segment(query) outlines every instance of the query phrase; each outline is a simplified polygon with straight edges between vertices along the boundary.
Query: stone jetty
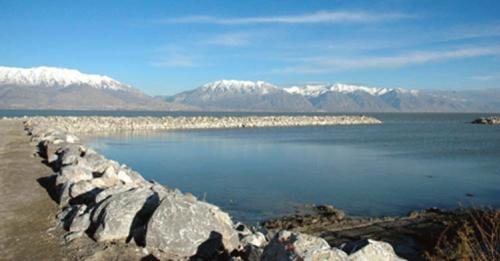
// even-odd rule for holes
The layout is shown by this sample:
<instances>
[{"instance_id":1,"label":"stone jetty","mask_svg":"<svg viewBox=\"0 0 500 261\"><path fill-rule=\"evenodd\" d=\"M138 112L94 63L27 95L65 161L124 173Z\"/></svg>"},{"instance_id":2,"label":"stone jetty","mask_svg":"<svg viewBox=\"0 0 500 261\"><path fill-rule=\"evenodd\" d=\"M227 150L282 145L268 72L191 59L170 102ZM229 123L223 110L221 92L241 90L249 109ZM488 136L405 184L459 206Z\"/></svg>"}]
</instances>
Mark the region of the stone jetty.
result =
<instances>
[{"instance_id":1,"label":"stone jetty","mask_svg":"<svg viewBox=\"0 0 500 261\"><path fill-rule=\"evenodd\" d=\"M203 129L238 128L280 127L315 126L368 124L379 124L383 122L375 118L366 116L257 116L235 117L103 117L92 116L88 117L34 117L29 120L41 125L49 125L68 133L94 133L120 131L139 131L162 130Z\"/></svg>"},{"instance_id":2,"label":"stone jetty","mask_svg":"<svg viewBox=\"0 0 500 261\"><path fill-rule=\"evenodd\" d=\"M480 124L495 125L500 124L500 117L496 117L495 116L491 117L482 117L474 120L470 123L476 124Z\"/></svg>"},{"instance_id":3,"label":"stone jetty","mask_svg":"<svg viewBox=\"0 0 500 261\"><path fill-rule=\"evenodd\" d=\"M39 154L54 172L45 186L60 207L56 216L59 226L65 230L64 240L69 243L90 238L97 244L108 244L108 250L124 245L134 245L144 258L166 260L368 260L401 260L389 244L370 239L358 247L347 251L331 246L322 238L297 232L282 230L271 233L263 228L256 228L233 222L229 215L216 206L200 200L190 194L144 179L141 175L125 165L109 159L82 143L76 134L129 130L159 130L213 128L271 127L348 124L372 124L381 123L376 119L363 116L325 116L319 117L297 116L277 116L273 117L168 117L159 118L145 117L130 118L118 117L37 117L24 119L25 129L38 149ZM91 256L92 261L109 258L102 256Z\"/></svg>"}]
</instances>

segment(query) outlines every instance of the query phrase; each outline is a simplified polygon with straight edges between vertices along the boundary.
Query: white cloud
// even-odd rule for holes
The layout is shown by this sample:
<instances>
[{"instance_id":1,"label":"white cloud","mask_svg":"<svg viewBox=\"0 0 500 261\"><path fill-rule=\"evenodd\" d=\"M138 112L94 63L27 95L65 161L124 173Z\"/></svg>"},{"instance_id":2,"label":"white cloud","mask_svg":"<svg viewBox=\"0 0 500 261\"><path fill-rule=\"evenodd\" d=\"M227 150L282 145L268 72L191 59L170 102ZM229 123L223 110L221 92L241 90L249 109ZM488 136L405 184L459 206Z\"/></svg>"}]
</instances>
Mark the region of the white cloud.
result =
<instances>
[{"instance_id":1,"label":"white cloud","mask_svg":"<svg viewBox=\"0 0 500 261\"><path fill-rule=\"evenodd\" d=\"M260 24L303 24L326 23L364 23L388 20L393 20L413 17L409 15L398 13L388 13L384 14L360 11L320 11L318 12L298 15L280 16L261 16L237 18L225 18L210 16L190 16L159 20L156 22L163 23L204 23L226 25L237 25Z\"/></svg>"},{"instance_id":2,"label":"white cloud","mask_svg":"<svg viewBox=\"0 0 500 261\"><path fill-rule=\"evenodd\" d=\"M344 58L328 57L312 58L304 59L305 64L297 66L276 70L277 73L324 73L337 70L365 69L370 68L395 68L428 63L450 60L496 55L500 54L500 48L496 47L484 47L480 48L467 48L445 51L424 51L388 56L366 57L358 57Z\"/></svg>"}]
</instances>

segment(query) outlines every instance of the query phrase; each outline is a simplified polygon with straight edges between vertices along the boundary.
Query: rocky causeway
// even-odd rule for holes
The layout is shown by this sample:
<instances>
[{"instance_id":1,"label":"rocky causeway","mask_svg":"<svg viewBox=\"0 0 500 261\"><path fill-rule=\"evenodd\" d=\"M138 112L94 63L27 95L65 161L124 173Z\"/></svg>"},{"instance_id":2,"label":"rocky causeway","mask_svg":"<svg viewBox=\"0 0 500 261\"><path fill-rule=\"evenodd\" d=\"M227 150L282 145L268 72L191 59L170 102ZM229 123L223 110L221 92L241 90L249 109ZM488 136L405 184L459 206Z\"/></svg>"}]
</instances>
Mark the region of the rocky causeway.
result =
<instances>
[{"instance_id":1,"label":"rocky causeway","mask_svg":"<svg viewBox=\"0 0 500 261\"><path fill-rule=\"evenodd\" d=\"M500 117L497 117L494 116L490 117L482 117L474 120L470 123L476 124L480 124L495 125L500 125Z\"/></svg>"},{"instance_id":2,"label":"rocky causeway","mask_svg":"<svg viewBox=\"0 0 500 261\"><path fill-rule=\"evenodd\" d=\"M302 215L267 221L260 227L252 227L234 222L228 214L216 206L198 199L194 196L152 181L147 181L138 173L127 166L107 158L81 142L76 134L131 130L162 130L216 128L275 127L322 125L375 124L382 123L375 118L363 116L274 116L270 117L96 117L35 117L0 120L3 129L7 126L21 138L24 127L32 142L25 135L21 145L31 144L33 149L37 148L37 155L33 156L25 151L11 160L30 158L25 164L40 166L21 179L35 179L44 187L56 204L43 200L44 207L28 216L31 220L43 219L41 226L46 232L22 240L26 245L41 237L50 237L44 241L53 250L47 259L62 257L67 260L106 260L113 259L142 260L365 260L401 260L400 253L410 258L418 255L417 251L404 250L405 244L393 246L406 240L395 240L390 231L400 231L427 222L431 226L446 216L444 212L433 210L413 213L407 217L391 218L362 218L348 217L341 211L329 206L316 206L314 215ZM27 253L20 247L10 251L11 256L30 260L47 252ZM11 224L1 224L2 231L11 226L20 226L16 218L11 216ZM30 184L36 181L32 180L19 190L35 190L41 188ZM2 205L3 215L9 212L5 196ZM21 173L2 171L2 179L11 174L24 175ZM8 248L8 243L1 242L2 252ZM7 238L16 231L5 232ZM3 187L10 185L2 182Z\"/></svg>"},{"instance_id":3,"label":"rocky causeway","mask_svg":"<svg viewBox=\"0 0 500 261\"><path fill-rule=\"evenodd\" d=\"M94 133L120 131L139 131L162 130L203 129L238 128L279 127L316 126L339 125L370 124L379 124L383 122L375 118L366 116L256 116L234 117L210 117L206 116L196 117L100 117L96 116L84 117L59 117L37 117L30 119L40 125L49 125L68 133Z\"/></svg>"}]
</instances>

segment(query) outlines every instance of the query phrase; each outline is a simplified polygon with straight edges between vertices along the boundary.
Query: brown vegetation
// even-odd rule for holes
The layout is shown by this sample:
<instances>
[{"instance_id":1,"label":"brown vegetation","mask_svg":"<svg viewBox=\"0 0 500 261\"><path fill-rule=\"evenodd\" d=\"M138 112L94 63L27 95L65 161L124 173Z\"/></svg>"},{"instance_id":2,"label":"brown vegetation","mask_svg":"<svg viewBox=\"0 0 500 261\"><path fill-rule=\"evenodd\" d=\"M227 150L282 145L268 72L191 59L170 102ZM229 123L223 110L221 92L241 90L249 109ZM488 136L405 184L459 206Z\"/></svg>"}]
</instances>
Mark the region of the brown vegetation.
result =
<instances>
[{"instance_id":1,"label":"brown vegetation","mask_svg":"<svg viewBox=\"0 0 500 261\"><path fill-rule=\"evenodd\" d=\"M426 258L431 261L438 260L453 260L476 261L489 261L500 260L500 210L482 209L474 209L469 211L469 215L465 218L449 224L448 228L444 231L438 241L434 250L426 254Z\"/></svg>"}]
</instances>

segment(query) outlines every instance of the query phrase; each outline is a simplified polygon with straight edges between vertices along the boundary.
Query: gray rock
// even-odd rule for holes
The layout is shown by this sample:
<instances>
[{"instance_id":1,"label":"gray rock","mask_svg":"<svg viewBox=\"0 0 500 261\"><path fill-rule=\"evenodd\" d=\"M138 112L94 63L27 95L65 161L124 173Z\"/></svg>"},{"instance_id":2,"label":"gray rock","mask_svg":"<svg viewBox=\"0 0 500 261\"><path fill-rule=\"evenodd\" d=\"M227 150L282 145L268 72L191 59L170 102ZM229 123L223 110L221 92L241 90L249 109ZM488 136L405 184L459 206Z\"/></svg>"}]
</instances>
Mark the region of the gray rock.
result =
<instances>
[{"instance_id":1,"label":"gray rock","mask_svg":"<svg viewBox=\"0 0 500 261\"><path fill-rule=\"evenodd\" d=\"M91 222L90 221L90 213L80 213L82 214L77 214L73 219L69 228L69 231L72 232L82 232L86 231L89 227Z\"/></svg>"},{"instance_id":2,"label":"gray rock","mask_svg":"<svg viewBox=\"0 0 500 261\"><path fill-rule=\"evenodd\" d=\"M99 193L107 188L106 184L101 181L101 178L95 178L97 179L83 180L78 182L72 185L69 190L69 194L72 199L77 199L81 202L86 204L90 204L95 203L95 198Z\"/></svg>"},{"instance_id":3,"label":"gray rock","mask_svg":"<svg viewBox=\"0 0 500 261\"><path fill-rule=\"evenodd\" d=\"M61 144L57 145L47 141L44 141L40 143L41 148L42 146L42 151L45 156L46 159L49 164L53 164L54 163L58 160L58 156L57 151L61 148Z\"/></svg>"},{"instance_id":4,"label":"gray rock","mask_svg":"<svg viewBox=\"0 0 500 261\"><path fill-rule=\"evenodd\" d=\"M125 165L121 165L117 173L117 176L119 180L120 180L126 184L131 183L138 185L143 184L147 182L138 172L134 171L127 166Z\"/></svg>"},{"instance_id":5,"label":"gray rock","mask_svg":"<svg viewBox=\"0 0 500 261\"><path fill-rule=\"evenodd\" d=\"M60 186L58 198L58 202L60 207L64 207L69 205L69 202L71 198L70 193L70 188L72 184L70 182L66 182L60 185Z\"/></svg>"},{"instance_id":6,"label":"gray rock","mask_svg":"<svg viewBox=\"0 0 500 261\"><path fill-rule=\"evenodd\" d=\"M263 247L267 244L267 240L265 236L260 232L256 232L245 236L241 239L241 243L244 245L251 245L262 248Z\"/></svg>"},{"instance_id":7,"label":"gray rock","mask_svg":"<svg viewBox=\"0 0 500 261\"><path fill-rule=\"evenodd\" d=\"M263 252L263 248L260 248L253 245L246 245L243 251L242 258L242 259L246 261L261 261Z\"/></svg>"},{"instance_id":8,"label":"gray rock","mask_svg":"<svg viewBox=\"0 0 500 261\"><path fill-rule=\"evenodd\" d=\"M85 159L87 164L93 171L99 173L103 173L108 167L113 166L118 169L119 165L119 164L113 161L111 161L107 159L103 156L91 149L87 149L87 150L83 158Z\"/></svg>"},{"instance_id":9,"label":"gray rock","mask_svg":"<svg viewBox=\"0 0 500 261\"><path fill-rule=\"evenodd\" d=\"M70 165L62 167L60 171L59 176L56 181L56 185L64 182L68 182L72 184L84 180L89 180L93 178L92 169L91 169L87 166L83 164L80 164L76 165Z\"/></svg>"},{"instance_id":10,"label":"gray rock","mask_svg":"<svg viewBox=\"0 0 500 261\"><path fill-rule=\"evenodd\" d=\"M352 261L401 261L406 260L397 256L393 249L391 245L385 242L368 239L369 240L365 240L359 241L351 245L349 251L349 259Z\"/></svg>"},{"instance_id":11,"label":"gray rock","mask_svg":"<svg viewBox=\"0 0 500 261\"><path fill-rule=\"evenodd\" d=\"M265 248L262 257L262 261L284 261L301 260L308 261L333 260L345 261L349 260L347 254L341 250L335 248L331 248L325 240L321 238L309 235L283 230L278 233Z\"/></svg>"},{"instance_id":12,"label":"gray rock","mask_svg":"<svg viewBox=\"0 0 500 261\"><path fill-rule=\"evenodd\" d=\"M98 241L102 241L125 240L134 233L134 229L144 225L151 214L159 204L159 198L154 192L147 188L142 188L138 189L134 189L119 193L113 195L100 203L92 215L92 222L97 227L92 237Z\"/></svg>"},{"instance_id":13,"label":"gray rock","mask_svg":"<svg viewBox=\"0 0 500 261\"><path fill-rule=\"evenodd\" d=\"M59 156L60 161L63 166L68 165L77 164L79 159L80 159L83 154L85 150L85 149L82 145L78 144L66 144L60 148L57 153Z\"/></svg>"},{"instance_id":14,"label":"gray rock","mask_svg":"<svg viewBox=\"0 0 500 261\"><path fill-rule=\"evenodd\" d=\"M212 238L212 235L220 234L224 248L230 252L238 247L239 243L237 232L233 228L233 224L228 214L222 211L217 207L207 203L198 201L177 192L173 192L164 197L161 203L152 216L148 224L146 238L146 246L157 249L181 257L189 257L195 254L199 245Z\"/></svg>"},{"instance_id":15,"label":"gray rock","mask_svg":"<svg viewBox=\"0 0 500 261\"><path fill-rule=\"evenodd\" d=\"M98 203L106 199L115 194L121 193L132 189L134 188L133 186L120 184L121 185L114 186L106 189L98 193L95 198L95 202Z\"/></svg>"},{"instance_id":16,"label":"gray rock","mask_svg":"<svg viewBox=\"0 0 500 261\"><path fill-rule=\"evenodd\" d=\"M79 231L77 232L70 232L64 235L64 239L65 243L68 243L74 240L75 239L82 237L84 235L84 231Z\"/></svg>"}]
</instances>

